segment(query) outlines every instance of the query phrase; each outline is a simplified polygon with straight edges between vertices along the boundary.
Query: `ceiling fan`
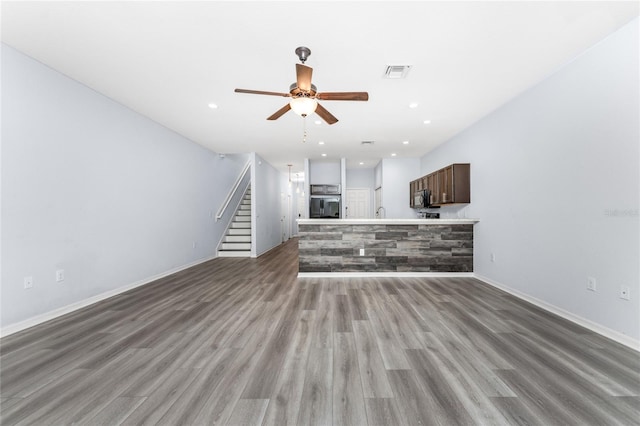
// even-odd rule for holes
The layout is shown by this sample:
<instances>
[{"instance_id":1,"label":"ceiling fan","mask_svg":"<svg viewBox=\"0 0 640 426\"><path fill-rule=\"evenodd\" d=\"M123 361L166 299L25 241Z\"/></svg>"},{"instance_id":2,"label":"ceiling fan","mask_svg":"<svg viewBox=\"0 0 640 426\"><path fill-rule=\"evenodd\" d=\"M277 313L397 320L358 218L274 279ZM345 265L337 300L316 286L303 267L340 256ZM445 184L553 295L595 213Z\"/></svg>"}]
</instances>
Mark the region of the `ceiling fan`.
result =
<instances>
[{"instance_id":1,"label":"ceiling fan","mask_svg":"<svg viewBox=\"0 0 640 426\"><path fill-rule=\"evenodd\" d=\"M311 53L310 49L306 47L299 47L294 51L303 64L296 64L296 74L297 80L289 88L289 93L285 93L242 89L235 88L235 92L242 93L257 94L275 96L290 97L291 101L268 118L266 120L276 120L287 112L292 109L297 113L303 117L315 112L326 122L330 125L335 123L339 120L316 101L321 100L352 101L368 101L368 92L318 92L316 86L311 83L312 73L312 68L305 65L304 64Z\"/></svg>"}]
</instances>

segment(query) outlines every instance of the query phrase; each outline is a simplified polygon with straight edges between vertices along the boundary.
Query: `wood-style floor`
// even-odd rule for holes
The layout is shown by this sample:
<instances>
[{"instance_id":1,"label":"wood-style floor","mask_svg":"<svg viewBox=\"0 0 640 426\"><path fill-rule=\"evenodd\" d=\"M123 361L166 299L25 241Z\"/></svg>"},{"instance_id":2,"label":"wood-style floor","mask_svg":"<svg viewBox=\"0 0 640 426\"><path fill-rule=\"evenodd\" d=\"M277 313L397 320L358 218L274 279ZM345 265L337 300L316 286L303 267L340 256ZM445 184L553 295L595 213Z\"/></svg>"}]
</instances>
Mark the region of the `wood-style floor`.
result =
<instances>
[{"instance_id":1,"label":"wood-style floor","mask_svg":"<svg viewBox=\"0 0 640 426\"><path fill-rule=\"evenodd\" d=\"M219 258L1 340L1 423L45 425L79 424L248 425L398 425L443 424L629 425L640 423L640 354L473 279L373 278L297 279L297 241L293 240L258 259Z\"/></svg>"}]
</instances>

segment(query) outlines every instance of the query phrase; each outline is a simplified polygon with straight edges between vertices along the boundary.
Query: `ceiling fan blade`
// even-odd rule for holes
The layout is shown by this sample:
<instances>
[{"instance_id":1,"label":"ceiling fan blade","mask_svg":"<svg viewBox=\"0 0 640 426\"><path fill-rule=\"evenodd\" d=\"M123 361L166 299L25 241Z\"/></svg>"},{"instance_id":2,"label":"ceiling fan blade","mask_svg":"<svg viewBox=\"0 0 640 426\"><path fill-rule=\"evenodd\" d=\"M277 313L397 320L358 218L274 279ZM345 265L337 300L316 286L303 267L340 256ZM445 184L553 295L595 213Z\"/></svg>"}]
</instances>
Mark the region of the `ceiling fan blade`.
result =
<instances>
[{"instance_id":1,"label":"ceiling fan blade","mask_svg":"<svg viewBox=\"0 0 640 426\"><path fill-rule=\"evenodd\" d=\"M319 104L318 104L316 108L315 113L319 115L325 122L330 125L335 124L339 120L334 116L327 110Z\"/></svg>"},{"instance_id":2,"label":"ceiling fan blade","mask_svg":"<svg viewBox=\"0 0 640 426\"><path fill-rule=\"evenodd\" d=\"M368 101L368 92L325 92L323 93L318 93L316 96L317 99L324 100L332 100L355 101Z\"/></svg>"},{"instance_id":3,"label":"ceiling fan blade","mask_svg":"<svg viewBox=\"0 0 640 426\"><path fill-rule=\"evenodd\" d=\"M296 64L297 86L300 90L307 92L311 90L312 68L301 64Z\"/></svg>"},{"instance_id":4,"label":"ceiling fan blade","mask_svg":"<svg viewBox=\"0 0 640 426\"><path fill-rule=\"evenodd\" d=\"M290 110L291 108L290 104L287 103L287 104L269 117L268 116L267 120L276 120Z\"/></svg>"},{"instance_id":5,"label":"ceiling fan blade","mask_svg":"<svg viewBox=\"0 0 640 426\"><path fill-rule=\"evenodd\" d=\"M288 93L274 92L264 91L260 91L244 89L240 89L236 88L234 91L237 93L243 93L254 94L267 95L276 96L289 97L292 96Z\"/></svg>"}]
</instances>

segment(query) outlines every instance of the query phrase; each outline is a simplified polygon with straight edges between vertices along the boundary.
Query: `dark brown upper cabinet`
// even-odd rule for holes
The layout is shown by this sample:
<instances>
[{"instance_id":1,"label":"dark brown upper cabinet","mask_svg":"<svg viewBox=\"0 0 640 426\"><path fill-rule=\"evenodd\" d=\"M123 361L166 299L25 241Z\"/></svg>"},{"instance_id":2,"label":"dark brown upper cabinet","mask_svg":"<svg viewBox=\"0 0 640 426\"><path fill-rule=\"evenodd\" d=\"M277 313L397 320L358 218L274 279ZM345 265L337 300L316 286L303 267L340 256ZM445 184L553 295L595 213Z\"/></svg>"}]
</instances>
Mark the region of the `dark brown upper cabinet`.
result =
<instances>
[{"instance_id":1,"label":"dark brown upper cabinet","mask_svg":"<svg viewBox=\"0 0 640 426\"><path fill-rule=\"evenodd\" d=\"M470 203L470 164L466 163L456 163L440 169L411 182L410 185L410 195L425 188L430 192L431 196L430 204L437 206L465 203ZM410 199L410 207L417 207L412 196Z\"/></svg>"}]
</instances>

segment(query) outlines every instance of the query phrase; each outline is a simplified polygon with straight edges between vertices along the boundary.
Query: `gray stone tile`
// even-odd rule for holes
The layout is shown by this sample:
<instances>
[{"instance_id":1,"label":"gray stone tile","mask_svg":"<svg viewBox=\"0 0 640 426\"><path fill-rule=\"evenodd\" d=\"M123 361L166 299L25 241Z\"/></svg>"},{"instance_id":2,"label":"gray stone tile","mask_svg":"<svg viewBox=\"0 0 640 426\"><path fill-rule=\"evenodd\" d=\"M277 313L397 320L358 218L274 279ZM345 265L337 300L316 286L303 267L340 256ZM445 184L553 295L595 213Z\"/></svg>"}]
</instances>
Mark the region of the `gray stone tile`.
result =
<instances>
[{"instance_id":1,"label":"gray stone tile","mask_svg":"<svg viewBox=\"0 0 640 426\"><path fill-rule=\"evenodd\" d=\"M387 271L448 272L471 272L473 268L473 225L339 225L306 225L300 234L299 249L301 271L311 271L326 272L328 268L332 271ZM360 256L361 248L365 248L365 256Z\"/></svg>"},{"instance_id":2,"label":"gray stone tile","mask_svg":"<svg viewBox=\"0 0 640 426\"><path fill-rule=\"evenodd\" d=\"M359 232L357 233L348 233L342 234L341 238L344 240L356 240L360 241L367 240L376 240L376 234L372 232L368 233Z\"/></svg>"}]
</instances>

